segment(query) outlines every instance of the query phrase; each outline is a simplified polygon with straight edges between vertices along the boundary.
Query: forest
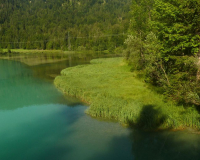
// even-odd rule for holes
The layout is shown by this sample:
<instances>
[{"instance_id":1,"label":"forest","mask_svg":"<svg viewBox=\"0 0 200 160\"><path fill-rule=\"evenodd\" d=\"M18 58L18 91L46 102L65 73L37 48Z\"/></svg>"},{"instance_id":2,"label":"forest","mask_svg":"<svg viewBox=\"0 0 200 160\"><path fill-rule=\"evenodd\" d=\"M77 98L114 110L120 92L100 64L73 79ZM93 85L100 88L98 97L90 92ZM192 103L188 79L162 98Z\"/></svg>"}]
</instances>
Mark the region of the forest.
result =
<instances>
[{"instance_id":1,"label":"forest","mask_svg":"<svg viewBox=\"0 0 200 160\"><path fill-rule=\"evenodd\" d=\"M125 42L127 48L125 52L126 58L132 66L132 70L138 71L138 72L143 74L145 81L157 87L156 90L160 93L164 94L167 98L179 104L200 106L200 76L199 67L200 45L200 0L133 0L131 8L131 18L130 22L129 35Z\"/></svg>"},{"instance_id":2,"label":"forest","mask_svg":"<svg viewBox=\"0 0 200 160\"><path fill-rule=\"evenodd\" d=\"M122 47L125 39L129 24L129 13L131 0L74 0L53 0L0 0L0 40L1 48L6 48L10 49L14 48L31 49L46 49L79 50L90 50L99 51L108 50L112 52L118 47Z\"/></svg>"},{"instance_id":3,"label":"forest","mask_svg":"<svg viewBox=\"0 0 200 160\"><path fill-rule=\"evenodd\" d=\"M157 92L165 95L167 100L171 100L179 104L200 106L200 85L199 81L200 77L199 65L200 47L200 0L100 0L55 0L37 0L0 0L0 48L14 49L21 48L19 49L58 50L85 50L118 52L122 53L134 71L141 75L146 83L152 85Z\"/></svg>"}]
</instances>

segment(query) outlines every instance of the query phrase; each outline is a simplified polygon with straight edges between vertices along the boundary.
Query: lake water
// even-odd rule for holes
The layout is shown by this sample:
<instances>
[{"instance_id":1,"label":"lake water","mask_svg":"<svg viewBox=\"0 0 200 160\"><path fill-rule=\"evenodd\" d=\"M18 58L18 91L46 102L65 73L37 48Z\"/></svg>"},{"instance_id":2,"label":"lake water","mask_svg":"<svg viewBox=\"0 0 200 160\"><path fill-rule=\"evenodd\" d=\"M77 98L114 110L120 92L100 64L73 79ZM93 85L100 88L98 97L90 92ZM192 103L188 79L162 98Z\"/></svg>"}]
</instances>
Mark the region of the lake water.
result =
<instances>
[{"instance_id":1,"label":"lake water","mask_svg":"<svg viewBox=\"0 0 200 160\"><path fill-rule=\"evenodd\" d=\"M75 100L65 96L57 90L53 84L52 75L58 74L59 70L68 66L69 62L62 62L51 64L45 64L33 67L29 67L19 62L4 60L0 60L0 160L127 160L131 159L140 160L166 160L170 159L195 160L200 160L200 135L188 131L180 132L145 132L138 130L125 128L117 123L97 120L92 118L84 113L87 107Z\"/></svg>"}]
</instances>

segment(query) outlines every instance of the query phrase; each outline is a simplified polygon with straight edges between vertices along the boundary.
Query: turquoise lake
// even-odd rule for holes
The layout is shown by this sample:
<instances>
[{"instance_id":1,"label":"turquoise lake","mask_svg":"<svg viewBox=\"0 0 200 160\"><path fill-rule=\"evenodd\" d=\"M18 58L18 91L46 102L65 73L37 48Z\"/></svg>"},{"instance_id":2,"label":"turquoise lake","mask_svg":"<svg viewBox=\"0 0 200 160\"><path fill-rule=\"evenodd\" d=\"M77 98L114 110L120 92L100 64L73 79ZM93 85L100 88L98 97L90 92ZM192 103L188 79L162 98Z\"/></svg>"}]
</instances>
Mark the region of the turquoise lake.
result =
<instances>
[{"instance_id":1,"label":"turquoise lake","mask_svg":"<svg viewBox=\"0 0 200 160\"><path fill-rule=\"evenodd\" d=\"M59 70L63 69L69 65L67 62L47 64L31 67L16 61L0 60L0 160L127 160L131 159L138 160L167 160L171 159L192 160L200 160L200 135L189 131L183 131L171 132L167 131L159 132L146 132L139 130L122 127L120 124L112 122L99 120L92 118L84 113L87 107L78 101L65 96L54 86L52 77L49 77L50 74L58 74Z\"/></svg>"}]
</instances>

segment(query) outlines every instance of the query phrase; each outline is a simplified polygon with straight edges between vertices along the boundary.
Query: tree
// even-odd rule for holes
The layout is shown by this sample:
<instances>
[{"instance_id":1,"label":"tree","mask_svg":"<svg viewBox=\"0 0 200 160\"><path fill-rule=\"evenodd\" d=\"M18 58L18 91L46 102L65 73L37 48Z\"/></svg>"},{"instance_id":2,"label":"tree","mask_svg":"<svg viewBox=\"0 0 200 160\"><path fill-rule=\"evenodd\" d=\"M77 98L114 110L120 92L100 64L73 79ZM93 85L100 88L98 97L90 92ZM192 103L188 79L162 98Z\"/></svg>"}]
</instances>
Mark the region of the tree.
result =
<instances>
[{"instance_id":1,"label":"tree","mask_svg":"<svg viewBox=\"0 0 200 160\"><path fill-rule=\"evenodd\" d=\"M77 49L79 45L91 49L96 45L99 49L99 43L100 41L104 43L100 48L104 50L109 48L108 42L109 38L106 37L106 40L101 40L102 36L112 34L113 30L119 29L116 34L121 33L126 33L128 28L127 26L129 19L129 6L132 0L97 0L51 0L34 0L30 1L26 0L0 0L0 42L3 42L1 47L5 48L9 45L5 42L18 42L17 48L44 49L48 48L51 49L67 49L66 36L66 31L70 31L72 33L71 40L71 49ZM116 42L115 46L122 46L125 38L122 36L111 40L110 44ZM25 44L28 40L29 44ZM80 38L73 38L78 37Z\"/></svg>"},{"instance_id":2,"label":"tree","mask_svg":"<svg viewBox=\"0 0 200 160\"><path fill-rule=\"evenodd\" d=\"M162 92L169 97L179 103L191 103L196 105L200 105L199 77L198 60L198 56L200 52L200 0L155 0L154 2L149 0L145 1L133 0L132 15L132 21L130 27L130 32L132 35L127 38L125 42L127 46L126 55L127 59L142 70L145 75L147 81L158 87L162 88Z\"/></svg>"},{"instance_id":3,"label":"tree","mask_svg":"<svg viewBox=\"0 0 200 160\"><path fill-rule=\"evenodd\" d=\"M147 35L150 30L150 28L149 23L152 18L151 11L153 7L154 1L155 0L133 0L132 2L131 11L130 11L132 18L131 16L130 25L130 33L131 33L139 37L143 40Z\"/></svg>"},{"instance_id":4,"label":"tree","mask_svg":"<svg viewBox=\"0 0 200 160\"><path fill-rule=\"evenodd\" d=\"M154 25L157 29L157 32L159 36L159 38L162 42L164 47L162 51L162 53L166 56L168 55L166 54L180 56L189 55L187 56L195 55L198 53L200 44L200 17L199 19L200 11L200 1L198 0L155 0L154 11L153 9L154 18L153 23L154 21Z\"/></svg>"},{"instance_id":5,"label":"tree","mask_svg":"<svg viewBox=\"0 0 200 160\"><path fill-rule=\"evenodd\" d=\"M155 3L153 13L153 19L152 23L157 32L159 39L163 46L160 51L162 56L163 65L171 83L171 85L167 87L166 93L175 100L179 102L186 103L200 104L200 100L199 97L200 93L198 90L199 83L197 79L198 65L197 67L198 58L197 53L198 55L200 44L200 21L199 17L200 13L200 1L196 0L155 0Z\"/></svg>"},{"instance_id":6,"label":"tree","mask_svg":"<svg viewBox=\"0 0 200 160\"><path fill-rule=\"evenodd\" d=\"M131 18L130 23L129 32L132 36L129 37L125 43L130 47L133 49L134 48L135 49L134 54L128 54L134 57L130 58L131 59L135 58L135 60L134 61L137 59L139 62L138 64L137 62L137 69L144 69L145 60L144 51L145 53L144 46L144 42L146 38L146 37L150 31L150 23L152 16L151 17L151 12L154 2L154 0L133 0L130 13L131 13ZM128 43L131 42L132 40L134 45L131 47L131 43L129 46ZM132 64L135 63L133 61Z\"/></svg>"}]
</instances>

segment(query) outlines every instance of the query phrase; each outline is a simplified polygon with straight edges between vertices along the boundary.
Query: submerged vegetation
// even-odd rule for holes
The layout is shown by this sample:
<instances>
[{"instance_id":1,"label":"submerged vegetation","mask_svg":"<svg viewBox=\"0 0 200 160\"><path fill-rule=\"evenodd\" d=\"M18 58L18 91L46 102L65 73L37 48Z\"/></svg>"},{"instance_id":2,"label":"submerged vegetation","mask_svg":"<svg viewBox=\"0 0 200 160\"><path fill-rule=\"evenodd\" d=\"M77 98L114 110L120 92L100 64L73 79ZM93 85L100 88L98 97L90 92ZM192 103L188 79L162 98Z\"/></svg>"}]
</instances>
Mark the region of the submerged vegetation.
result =
<instances>
[{"instance_id":1,"label":"submerged vegetation","mask_svg":"<svg viewBox=\"0 0 200 160\"><path fill-rule=\"evenodd\" d=\"M150 89L148 85L137 76L136 72L130 72L130 68L122 58L110 58L108 59L96 59L91 61L91 64L87 65L83 65L67 68L61 71L61 76L56 77L54 82L57 87L62 90L65 94L79 98L91 105L86 112L92 116L118 120L122 123L142 127L146 129L171 128L183 128L187 127L200 128L199 121L200 116L194 107L186 108L183 105L177 106L170 102L164 102L163 96L156 93Z\"/></svg>"},{"instance_id":2,"label":"submerged vegetation","mask_svg":"<svg viewBox=\"0 0 200 160\"><path fill-rule=\"evenodd\" d=\"M0 53L0 59L6 59L19 61L24 63L30 66L40 65L41 64L59 62L68 60L70 64L71 63L75 60L73 59L84 59L84 60L89 62L92 58L107 57L114 57L121 56L121 54L117 53L111 53L108 51L102 51L100 52L96 51L96 52L91 50L89 51L73 51L53 50L36 50L18 49L2 49L2 51Z\"/></svg>"},{"instance_id":3,"label":"submerged vegetation","mask_svg":"<svg viewBox=\"0 0 200 160\"><path fill-rule=\"evenodd\" d=\"M6 59L19 61L24 63L30 66L37 65L45 63L49 63L61 61L68 59L69 55L69 54L73 54L71 52L67 53L61 50L34 50L16 49L2 49L2 51L0 53L0 59Z\"/></svg>"}]
</instances>

